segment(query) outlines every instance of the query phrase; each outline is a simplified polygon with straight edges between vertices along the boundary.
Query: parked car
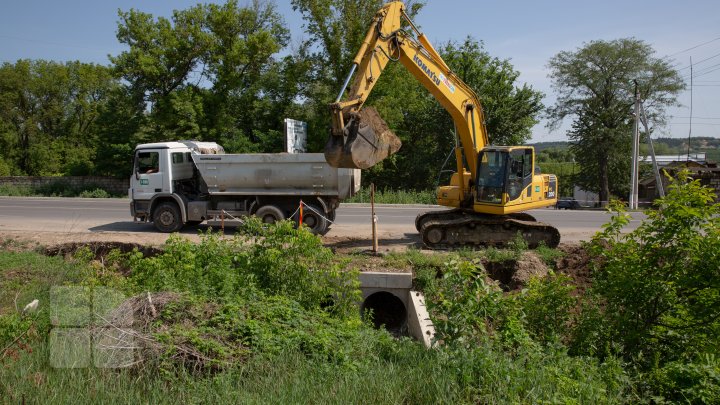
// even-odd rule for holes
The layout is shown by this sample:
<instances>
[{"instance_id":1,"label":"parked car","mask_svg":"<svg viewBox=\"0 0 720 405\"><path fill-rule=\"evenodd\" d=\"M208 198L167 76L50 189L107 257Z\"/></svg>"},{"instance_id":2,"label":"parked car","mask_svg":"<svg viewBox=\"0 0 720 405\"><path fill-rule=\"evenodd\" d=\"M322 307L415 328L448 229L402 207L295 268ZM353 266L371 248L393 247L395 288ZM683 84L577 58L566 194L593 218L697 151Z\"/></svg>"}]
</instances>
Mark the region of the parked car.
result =
<instances>
[{"instance_id":1,"label":"parked car","mask_svg":"<svg viewBox=\"0 0 720 405\"><path fill-rule=\"evenodd\" d=\"M563 197L557 200L559 201L556 204L556 209L580 209L581 207L579 203L576 199L569 197Z\"/></svg>"}]
</instances>

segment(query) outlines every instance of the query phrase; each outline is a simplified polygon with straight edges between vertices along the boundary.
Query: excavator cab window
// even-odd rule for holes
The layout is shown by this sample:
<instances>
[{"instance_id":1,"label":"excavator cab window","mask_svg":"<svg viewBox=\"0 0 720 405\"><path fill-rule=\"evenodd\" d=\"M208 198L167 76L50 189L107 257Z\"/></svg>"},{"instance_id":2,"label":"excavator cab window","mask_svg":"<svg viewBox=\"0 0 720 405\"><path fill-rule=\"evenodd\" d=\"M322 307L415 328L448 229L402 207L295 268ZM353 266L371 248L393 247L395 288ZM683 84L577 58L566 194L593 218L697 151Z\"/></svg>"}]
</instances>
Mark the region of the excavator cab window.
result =
<instances>
[{"instance_id":1,"label":"excavator cab window","mask_svg":"<svg viewBox=\"0 0 720 405\"><path fill-rule=\"evenodd\" d=\"M509 167L507 183L507 191L509 200L511 201L519 198L525 188L532 183L532 151L529 149L517 149L510 152L508 165Z\"/></svg>"},{"instance_id":2,"label":"excavator cab window","mask_svg":"<svg viewBox=\"0 0 720 405\"><path fill-rule=\"evenodd\" d=\"M505 191L505 185L507 166L508 152L504 151L481 151L478 160L477 193L477 197L478 201L500 204L502 203L502 195Z\"/></svg>"}]
</instances>

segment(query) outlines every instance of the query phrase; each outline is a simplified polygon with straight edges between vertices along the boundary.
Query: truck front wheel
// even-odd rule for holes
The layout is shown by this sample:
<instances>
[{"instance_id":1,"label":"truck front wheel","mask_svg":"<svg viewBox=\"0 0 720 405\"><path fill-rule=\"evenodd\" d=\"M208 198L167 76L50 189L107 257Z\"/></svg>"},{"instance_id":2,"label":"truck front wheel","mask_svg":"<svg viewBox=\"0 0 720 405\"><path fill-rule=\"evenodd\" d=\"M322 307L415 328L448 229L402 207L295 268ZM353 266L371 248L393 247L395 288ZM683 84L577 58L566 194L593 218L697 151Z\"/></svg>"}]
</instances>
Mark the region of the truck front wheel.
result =
<instances>
[{"instance_id":1,"label":"truck front wheel","mask_svg":"<svg viewBox=\"0 0 720 405\"><path fill-rule=\"evenodd\" d=\"M153 213L153 222L155 227L160 231L166 233L176 232L183 226L180 212L178 207L175 203L167 202L163 202L156 207Z\"/></svg>"},{"instance_id":2,"label":"truck front wheel","mask_svg":"<svg viewBox=\"0 0 720 405\"><path fill-rule=\"evenodd\" d=\"M285 216L281 210L277 207L272 205L266 205L261 207L255 212L255 216L261 219L262 223L270 223L270 224L284 220Z\"/></svg>"}]
</instances>

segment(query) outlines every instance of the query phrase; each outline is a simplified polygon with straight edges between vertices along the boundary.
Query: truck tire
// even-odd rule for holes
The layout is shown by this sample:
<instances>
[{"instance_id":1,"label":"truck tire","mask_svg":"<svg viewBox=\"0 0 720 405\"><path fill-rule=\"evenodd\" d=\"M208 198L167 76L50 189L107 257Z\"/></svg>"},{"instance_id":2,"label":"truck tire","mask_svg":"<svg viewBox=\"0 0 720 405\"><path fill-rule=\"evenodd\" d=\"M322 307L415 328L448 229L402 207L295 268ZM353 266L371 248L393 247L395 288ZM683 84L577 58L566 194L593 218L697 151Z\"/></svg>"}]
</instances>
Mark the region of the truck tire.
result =
<instances>
[{"instance_id":1,"label":"truck tire","mask_svg":"<svg viewBox=\"0 0 720 405\"><path fill-rule=\"evenodd\" d=\"M261 219L262 223L270 223L270 224L284 220L285 216L281 210L277 207L273 205L266 205L261 207L256 211L254 215Z\"/></svg>"},{"instance_id":2,"label":"truck tire","mask_svg":"<svg viewBox=\"0 0 720 405\"><path fill-rule=\"evenodd\" d=\"M169 202L162 202L154 209L153 216L153 222L155 227L160 231L166 233L176 232L181 229L183 225L181 215L177 204Z\"/></svg>"},{"instance_id":3,"label":"truck tire","mask_svg":"<svg viewBox=\"0 0 720 405\"><path fill-rule=\"evenodd\" d=\"M318 205L307 204L311 209L304 209L303 220L303 225L307 227L313 234L318 235L323 235L328 232L329 226L329 222L323 216L317 213L323 213L323 210Z\"/></svg>"}]
</instances>

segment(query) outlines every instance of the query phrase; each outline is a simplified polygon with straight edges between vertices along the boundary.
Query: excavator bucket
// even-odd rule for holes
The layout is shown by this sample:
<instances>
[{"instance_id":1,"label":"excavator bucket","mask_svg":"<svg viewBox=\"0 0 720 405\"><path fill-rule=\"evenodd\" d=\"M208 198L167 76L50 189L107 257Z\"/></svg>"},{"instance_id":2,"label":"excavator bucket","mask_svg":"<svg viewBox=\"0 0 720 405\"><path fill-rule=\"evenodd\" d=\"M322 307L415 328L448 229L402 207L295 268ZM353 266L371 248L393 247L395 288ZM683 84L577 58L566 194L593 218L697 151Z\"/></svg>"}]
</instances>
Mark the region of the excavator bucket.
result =
<instances>
[{"instance_id":1,"label":"excavator bucket","mask_svg":"<svg viewBox=\"0 0 720 405\"><path fill-rule=\"evenodd\" d=\"M391 130L375 109L371 107L365 107L357 113L351 114L343 131L343 136L331 135L325 147L324 151L327 162L334 167L368 169L398 151L401 146L401 141Z\"/></svg>"}]
</instances>

